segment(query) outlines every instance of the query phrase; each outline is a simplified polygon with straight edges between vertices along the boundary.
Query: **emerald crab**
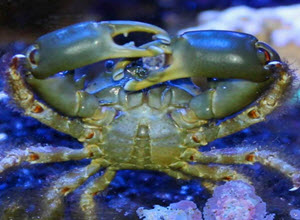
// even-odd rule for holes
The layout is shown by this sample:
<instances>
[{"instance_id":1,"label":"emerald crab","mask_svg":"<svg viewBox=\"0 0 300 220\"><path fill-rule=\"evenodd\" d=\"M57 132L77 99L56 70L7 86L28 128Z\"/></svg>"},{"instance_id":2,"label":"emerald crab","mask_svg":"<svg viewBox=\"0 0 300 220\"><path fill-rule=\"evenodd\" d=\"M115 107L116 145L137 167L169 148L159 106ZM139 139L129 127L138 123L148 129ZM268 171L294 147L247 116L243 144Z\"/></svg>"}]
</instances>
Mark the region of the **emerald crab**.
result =
<instances>
[{"instance_id":1,"label":"emerald crab","mask_svg":"<svg viewBox=\"0 0 300 220\"><path fill-rule=\"evenodd\" d=\"M188 32L172 38L161 28L145 23L129 21L109 21L107 22L87 22L73 25L42 36L23 54L17 54L12 57L9 66L4 74L7 90L16 105L26 116L30 116L55 129L71 136L84 144L82 148L46 146L31 146L24 150L15 150L8 152L0 161L0 173L24 162L35 164L90 159L89 165L68 172L51 185L45 197L45 219L52 215L62 204L62 198L87 182L80 199L80 207L87 219L94 219L97 207L93 197L108 186L115 176L118 170L130 169L152 170L162 172L177 179L201 178L204 186L212 190L215 182L239 179L249 181L246 176L235 171L230 165L235 164L252 164L257 162L274 168L290 178L294 186L291 190L300 188L300 170L279 158L275 152L265 150L234 148L199 152L199 148L214 140L234 133L264 120L266 116L279 106L282 98L292 83L292 73L273 48L248 34L228 31L202 31ZM131 32L143 32L152 34L152 40L136 47L132 42L122 45L116 43L113 38L121 34L126 35ZM90 73L78 68L108 59L106 69ZM102 176L88 180L102 169L106 170ZM117 59L116 64L112 65L111 59Z\"/></svg>"}]
</instances>

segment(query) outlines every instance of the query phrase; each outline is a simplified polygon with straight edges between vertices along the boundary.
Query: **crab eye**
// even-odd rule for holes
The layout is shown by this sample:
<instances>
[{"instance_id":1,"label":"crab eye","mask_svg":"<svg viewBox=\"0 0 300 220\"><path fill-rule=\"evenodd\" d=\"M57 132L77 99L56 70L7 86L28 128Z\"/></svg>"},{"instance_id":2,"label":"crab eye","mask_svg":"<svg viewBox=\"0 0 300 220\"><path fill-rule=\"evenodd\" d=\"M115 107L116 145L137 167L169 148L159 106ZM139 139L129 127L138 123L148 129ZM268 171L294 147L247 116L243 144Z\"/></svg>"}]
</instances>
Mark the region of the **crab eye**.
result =
<instances>
[{"instance_id":1,"label":"crab eye","mask_svg":"<svg viewBox=\"0 0 300 220\"><path fill-rule=\"evenodd\" d=\"M266 64L270 62L271 60L271 55L267 50L263 48L259 48L258 51L258 56L260 60L261 60L263 64Z\"/></svg>"},{"instance_id":2,"label":"crab eye","mask_svg":"<svg viewBox=\"0 0 300 220\"><path fill-rule=\"evenodd\" d=\"M29 47L26 53L29 61L32 66L34 66L38 65L39 61L39 50L37 45L33 45Z\"/></svg>"},{"instance_id":3,"label":"crab eye","mask_svg":"<svg viewBox=\"0 0 300 220\"><path fill-rule=\"evenodd\" d=\"M37 58L36 58L38 53L37 49L35 49L31 51L29 55L29 59L32 64L36 65L37 63Z\"/></svg>"}]
</instances>

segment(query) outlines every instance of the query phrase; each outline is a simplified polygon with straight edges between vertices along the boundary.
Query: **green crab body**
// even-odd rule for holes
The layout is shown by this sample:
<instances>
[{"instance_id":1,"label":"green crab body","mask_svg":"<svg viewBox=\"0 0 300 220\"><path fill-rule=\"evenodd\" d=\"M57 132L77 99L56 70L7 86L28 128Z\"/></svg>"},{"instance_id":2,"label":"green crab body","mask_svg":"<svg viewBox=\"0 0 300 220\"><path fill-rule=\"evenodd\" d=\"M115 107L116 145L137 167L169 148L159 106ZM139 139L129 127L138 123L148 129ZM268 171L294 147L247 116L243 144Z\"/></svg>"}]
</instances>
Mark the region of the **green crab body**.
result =
<instances>
[{"instance_id":1,"label":"green crab body","mask_svg":"<svg viewBox=\"0 0 300 220\"><path fill-rule=\"evenodd\" d=\"M97 208L94 197L108 186L119 169L142 169L160 171L178 179L202 178L202 184L212 191L216 182L240 179L250 182L246 176L235 171L230 165L235 164L252 164L256 162L275 168L292 180L294 191L300 187L300 173L298 169L279 158L275 152L240 147L202 152L197 149L214 140L234 133L264 120L266 116L279 106L284 95L292 83L293 78L287 66L270 46L258 41L255 37L247 34L225 31L209 31L189 32L171 39L165 31L155 26L138 22L123 21L99 22L89 22L75 25L44 35L23 54L14 55L4 76L8 92L15 104L26 116L30 116L55 129L71 136L83 143L83 148L57 147L48 146L42 147L31 146L24 150L8 152L0 161L0 173L23 162L34 164L89 159L89 165L68 172L51 185L44 200L45 213L43 219L49 219L63 205L63 197L74 191L86 182L80 201L81 209L87 219L96 219L95 215ZM153 40L136 48L132 42L122 46L115 43L113 37L119 34L127 34L135 31L153 34ZM100 61L121 57L114 66L90 72L83 69L78 72L74 69ZM89 179L103 169L103 175ZM196 80L201 83L195 85Z\"/></svg>"},{"instance_id":2,"label":"green crab body","mask_svg":"<svg viewBox=\"0 0 300 220\"><path fill-rule=\"evenodd\" d=\"M103 127L103 133L102 142L99 143L99 147L107 156L108 160L118 163L130 163L134 167L145 169L149 168L161 166L162 169L177 161L185 149L184 143L187 133L183 126L184 120L175 116L175 121L173 117L175 111L187 107L192 96L191 94L174 86L168 85L157 88L154 88L146 91L133 93L127 93L121 88L112 87L96 93L95 96L101 98L103 105L114 109L115 115L113 120L107 125ZM117 159L113 157L117 155Z\"/></svg>"}]
</instances>

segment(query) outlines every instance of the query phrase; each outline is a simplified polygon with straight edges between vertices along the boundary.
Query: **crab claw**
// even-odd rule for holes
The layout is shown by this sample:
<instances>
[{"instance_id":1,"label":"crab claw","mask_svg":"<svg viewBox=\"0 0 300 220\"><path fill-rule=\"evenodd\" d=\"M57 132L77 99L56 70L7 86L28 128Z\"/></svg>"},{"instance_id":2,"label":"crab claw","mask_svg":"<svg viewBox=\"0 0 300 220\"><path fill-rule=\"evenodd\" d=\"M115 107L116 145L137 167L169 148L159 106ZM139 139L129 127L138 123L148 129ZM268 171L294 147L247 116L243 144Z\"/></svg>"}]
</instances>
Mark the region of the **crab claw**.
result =
<instances>
[{"instance_id":1,"label":"crab claw","mask_svg":"<svg viewBox=\"0 0 300 220\"><path fill-rule=\"evenodd\" d=\"M125 89L131 91L139 90L165 81L182 78L201 77L227 79L231 78L238 79L243 79L255 82L261 82L265 81L275 72L284 66L277 52L268 45L257 40L254 36L238 32L209 30L210 31L199 31L187 32L171 40L170 48L172 52L170 58L170 62L162 68L158 70L150 72L146 79L139 81L131 80L126 83Z\"/></svg>"},{"instance_id":2,"label":"crab claw","mask_svg":"<svg viewBox=\"0 0 300 220\"><path fill-rule=\"evenodd\" d=\"M73 25L47 34L39 38L34 45L28 48L26 55L28 63L27 66L36 78L45 78L61 71L70 70L97 62L103 60L115 58L124 58L145 57L158 55L160 51L153 47L145 48L138 48L131 44L124 45L122 46L115 43L113 38L118 35L122 34L126 36L129 32L140 32L153 33L153 40L161 39L165 42L169 40L168 34L162 29L153 25L140 22L124 21L106 21L102 22L86 22Z\"/></svg>"}]
</instances>

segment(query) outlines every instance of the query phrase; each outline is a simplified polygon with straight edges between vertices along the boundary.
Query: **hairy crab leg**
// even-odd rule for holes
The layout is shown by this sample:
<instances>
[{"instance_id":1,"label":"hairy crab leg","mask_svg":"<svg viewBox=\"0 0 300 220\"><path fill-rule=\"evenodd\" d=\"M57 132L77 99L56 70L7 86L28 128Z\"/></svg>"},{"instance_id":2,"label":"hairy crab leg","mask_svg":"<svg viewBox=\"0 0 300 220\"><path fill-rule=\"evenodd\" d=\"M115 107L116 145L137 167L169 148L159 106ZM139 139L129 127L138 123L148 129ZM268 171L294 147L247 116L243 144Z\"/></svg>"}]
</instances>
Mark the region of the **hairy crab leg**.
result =
<instances>
[{"instance_id":1,"label":"hairy crab leg","mask_svg":"<svg viewBox=\"0 0 300 220\"><path fill-rule=\"evenodd\" d=\"M253 164L256 162L262 163L261 164L275 169L279 171L285 175L290 178L293 184L291 191L297 190L300 186L300 171L296 168L280 158L277 153L265 150L261 150L245 148L237 148L221 149L213 150L206 152L199 152L197 149L189 148L180 156L182 160L190 162L196 162L208 164L210 163L225 164Z\"/></svg>"},{"instance_id":2,"label":"hairy crab leg","mask_svg":"<svg viewBox=\"0 0 300 220\"><path fill-rule=\"evenodd\" d=\"M234 148L216 149L205 152L201 152L194 148L189 148L185 150L182 154L180 158L184 161L191 162L200 162L206 164L212 163L225 164L252 164L257 161L256 160L255 155L257 151L257 149L253 148L248 149L250 148L244 147L246 148Z\"/></svg>"},{"instance_id":3,"label":"hairy crab leg","mask_svg":"<svg viewBox=\"0 0 300 220\"><path fill-rule=\"evenodd\" d=\"M95 214L96 205L94 200L94 196L108 187L108 186L116 175L116 172L114 168L108 167L105 171L103 175L97 178L88 184L84 192L81 196L80 201L80 206L87 219L92 219Z\"/></svg>"},{"instance_id":4,"label":"hairy crab leg","mask_svg":"<svg viewBox=\"0 0 300 220\"><path fill-rule=\"evenodd\" d=\"M222 166L211 166L199 164L190 164L186 162L181 161L170 165L171 169L179 170L183 172L185 174L205 179L208 179L214 181L226 181L240 179L238 180L243 180L247 182L250 182L244 175L240 174L233 170L228 167Z\"/></svg>"},{"instance_id":5,"label":"hairy crab leg","mask_svg":"<svg viewBox=\"0 0 300 220\"><path fill-rule=\"evenodd\" d=\"M6 84L6 89L11 95L16 106L21 107L24 111L24 115L32 117L49 126L59 131L70 135L78 139L85 135L86 129L81 121L77 119L70 119L57 113L47 106L39 101L35 98L33 93L28 87L20 71L19 70L21 62L25 59L23 55L15 55L11 60L10 66L8 70L5 74Z\"/></svg>"},{"instance_id":6,"label":"hairy crab leg","mask_svg":"<svg viewBox=\"0 0 300 220\"><path fill-rule=\"evenodd\" d=\"M85 149L73 149L65 147L60 147L45 146L41 147L29 147L24 150L13 150L7 153L5 157L0 160L0 173L8 169L19 165L24 162L28 162L32 164L41 163L47 163L64 161L77 160L81 160L89 157L90 152Z\"/></svg>"},{"instance_id":7,"label":"hairy crab leg","mask_svg":"<svg viewBox=\"0 0 300 220\"><path fill-rule=\"evenodd\" d=\"M78 82L74 80L74 77L71 73L64 77L58 76L40 80L30 76L23 76L19 69L22 66L21 63L24 59L24 55L17 55L12 58L11 65L5 77L7 82L6 89L11 94L16 105L24 109L25 110L24 114L37 119L43 123L60 131L71 135L77 138L81 141L84 141L86 136L88 136L93 133L101 133L98 129L94 130L82 124L81 120L75 119L69 119L55 112L34 98L34 92L50 106L67 116L76 116L83 117L83 120L91 120L95 119L100 123L108 123L108 121L113 120L115 113L114 109L106 107L99 107L99 102L95 96L86 92L81 90L83 87L82 82ZM30 88L26 85L29 84Z\"/></svg>"},{"instance_id":8,"label":"hairy crab leg","mask_svg":"<svg viewBox=\"0 0 300 220\"><path fill-rule=\"evenodd\" d=\"M51 109L46 106L42 103L35 99L33 92L29 89L24 80L22 75L19 70L20 64L25 58L23 55L16 55L11 59L11 63L8 71L5 76L7 83L7 89L11 94L16 105L24 109L24 114L31 117L35 118L45 124L49 126L53 127L62 132L69 134L74 137L79 138L84 128L82 123L78 120L70 120L67 118L58 114Z\"/></svg>"},{"instance_id":9,"label":"hairy crab leg","mask_svg":"<svg viewBox=\"0 0 300 220\"><path fill-rule=\"evenodd\" d=\"M47 209L45 212L44 218L48 218L59 209L63 206L63 202L62 198L75 190L80 186L91 176L95 174L103 167L107 165L107 161L100 159L95 159L97 160L92 160L90 164L86 167L78 168L69 172L68 172L57 180L54 185L50 188L45 196L45 200L43 201L46 205Z\"/></svg>"},{"instance_id":10,"label":"hairy crab leg","mask_svg":"<svg viewBox=\"0 0 300 220\"><path fill-rule=\"evenodd\" d=\"M262 150L264 151L258 151L255 155L255 159L260 163L266 166L268 166L274 168L290 178L293 184L293 188L290 189L290 191L294 191L300 188L300 171L280 158L276 153L268 151Z\"/></svg>"}]
</instances>

